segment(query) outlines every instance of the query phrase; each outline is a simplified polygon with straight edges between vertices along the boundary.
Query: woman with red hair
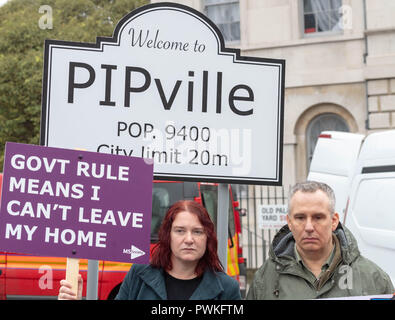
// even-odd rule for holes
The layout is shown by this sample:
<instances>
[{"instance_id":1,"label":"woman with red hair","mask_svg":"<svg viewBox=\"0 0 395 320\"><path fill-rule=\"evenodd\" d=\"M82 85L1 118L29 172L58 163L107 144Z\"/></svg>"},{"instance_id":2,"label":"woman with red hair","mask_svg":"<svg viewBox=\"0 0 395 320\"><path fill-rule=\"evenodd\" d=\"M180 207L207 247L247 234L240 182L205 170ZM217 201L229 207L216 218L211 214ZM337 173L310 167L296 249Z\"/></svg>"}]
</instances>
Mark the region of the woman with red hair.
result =
<instances>
[{"instance_id":1,"label":"woman with red hair","mask_svg":"<svg viewBox=\"0 0 395 320\"><path fill-rule=\"evenodd\" d=\"M224 273L217 254L217 240L214 229L214 225L206 209L195 201L181 200L172 205L167 212L159 230L159 240L153 249L150 265L140 265L134 264L124 279L116 299L123 300L188 300L210 300L214 299L225 300L241 299L238 282ZM59 292L59 299L73 299L80 298L72 294L68 283L62 280L62 286ZM79 287L79 292L82 292L82 280Z\"/></svg>"}]
</instances>

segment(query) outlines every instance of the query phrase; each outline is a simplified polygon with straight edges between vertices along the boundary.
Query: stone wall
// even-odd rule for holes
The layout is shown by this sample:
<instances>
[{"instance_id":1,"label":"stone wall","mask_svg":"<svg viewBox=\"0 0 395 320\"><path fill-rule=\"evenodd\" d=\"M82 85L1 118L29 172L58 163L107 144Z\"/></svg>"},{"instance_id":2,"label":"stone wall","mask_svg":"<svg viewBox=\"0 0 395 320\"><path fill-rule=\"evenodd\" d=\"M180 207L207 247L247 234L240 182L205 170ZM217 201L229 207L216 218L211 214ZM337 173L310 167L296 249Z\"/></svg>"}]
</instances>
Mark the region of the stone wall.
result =
<instances>
[{"instance_id":1,"label":"stone wall","mask_svg":"<svg viewBox=\"0 0 395 320\"><path fill-rule=\"evenodd\" d=\"M368 126L369 130L388 129L395 128L395 78L387 78L389 79L368 80L367 83L368 107Z\"/></svg>"}]
</instances>

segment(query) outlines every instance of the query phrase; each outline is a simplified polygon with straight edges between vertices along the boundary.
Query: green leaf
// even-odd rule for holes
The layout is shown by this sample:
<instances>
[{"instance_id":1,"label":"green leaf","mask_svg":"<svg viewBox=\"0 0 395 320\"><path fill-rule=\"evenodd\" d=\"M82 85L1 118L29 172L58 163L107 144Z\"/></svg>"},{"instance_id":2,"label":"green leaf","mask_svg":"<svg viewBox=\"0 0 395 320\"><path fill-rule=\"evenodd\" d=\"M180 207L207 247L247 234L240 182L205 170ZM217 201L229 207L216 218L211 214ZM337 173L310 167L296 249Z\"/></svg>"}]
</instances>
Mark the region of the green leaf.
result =
<instances>
[{"instance_id":1,"label":"green leaf","mask_svg":"<svg viewBox=\"0 0 395 320\"><path fill-rule=\"evenodd\" d=\"M115 26L122 17L134 9L148 3L149 0L19 0L10 0L0 8L0 147L0 168L3 167L5 141L35 144L39 144L43 61L44 39L54 39L81 42L96 42L96 36L112 36ZM41 6L49 6L52 10L52 28L40 28L39 20L48 17L49 12L44 10L39 12Z\"/></svg>"}]
</instances>

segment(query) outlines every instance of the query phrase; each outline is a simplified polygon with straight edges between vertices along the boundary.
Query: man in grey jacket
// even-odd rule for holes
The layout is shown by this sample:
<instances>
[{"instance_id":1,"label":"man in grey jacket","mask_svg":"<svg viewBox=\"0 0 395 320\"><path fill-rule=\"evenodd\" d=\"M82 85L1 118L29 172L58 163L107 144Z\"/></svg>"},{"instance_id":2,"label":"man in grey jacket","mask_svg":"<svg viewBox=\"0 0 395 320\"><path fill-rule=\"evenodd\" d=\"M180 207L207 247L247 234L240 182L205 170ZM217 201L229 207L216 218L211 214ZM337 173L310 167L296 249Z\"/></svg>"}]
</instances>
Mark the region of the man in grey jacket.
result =
<instances>
[{"instance_id":1,"label":"man in grey jacket","mask_svg":"<svg viewBox=\"0 0 395 320\"><path fill-rule=\"evenodd\" d=\"M374 263L360 255L356 241L350 231L339 222L339 215L335 211L335 198L333 190L327 184L311 181L298 183L290 190L287 223L275 236L270 249L269 258L256 273L246 299L310 299L355 296L386 294L394 294L394 288L388 275Z\"/></svg>"}]
</instances>

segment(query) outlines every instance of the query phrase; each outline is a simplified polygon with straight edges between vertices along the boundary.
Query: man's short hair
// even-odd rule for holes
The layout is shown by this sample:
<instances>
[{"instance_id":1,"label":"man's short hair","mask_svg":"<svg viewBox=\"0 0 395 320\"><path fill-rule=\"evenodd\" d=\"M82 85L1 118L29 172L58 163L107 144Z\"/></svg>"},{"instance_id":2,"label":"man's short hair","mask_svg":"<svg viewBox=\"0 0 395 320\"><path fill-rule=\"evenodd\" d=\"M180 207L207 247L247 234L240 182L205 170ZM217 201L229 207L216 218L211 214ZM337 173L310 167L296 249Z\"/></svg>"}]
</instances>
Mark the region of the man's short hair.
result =
<instances>
[{"instance_id":1,"label":"man's short hair","mask_svg":"<svg viewBox=\"0 0 395 320\"><path fill-rule=\"evenodd\" d=\"M329 211L332 216L335 212L335 206L336 200L335 195L333 189L326 184L321 182L311 181L306 181L304 182L296 183L295 185L291 187L289 191L288 204L288 215L290 214L291 210L291 200L295 193L299 191L303 192L304 193L313 193L319 190L320 190L326 194L329 200Z\"/></svg>"}]
</instances>

